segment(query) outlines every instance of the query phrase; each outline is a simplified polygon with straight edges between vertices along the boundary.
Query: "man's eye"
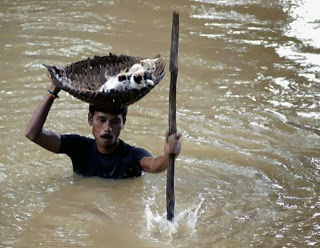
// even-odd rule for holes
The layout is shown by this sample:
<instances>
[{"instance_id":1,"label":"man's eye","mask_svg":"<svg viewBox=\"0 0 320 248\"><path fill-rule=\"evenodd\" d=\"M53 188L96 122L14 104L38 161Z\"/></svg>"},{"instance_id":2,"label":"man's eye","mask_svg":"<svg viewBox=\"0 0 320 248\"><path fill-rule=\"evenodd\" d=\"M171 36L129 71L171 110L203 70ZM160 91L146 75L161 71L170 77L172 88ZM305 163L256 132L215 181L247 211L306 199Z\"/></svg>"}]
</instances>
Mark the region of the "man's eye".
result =
<instances>
[{"instance_id":1,"label":"man's eye","mask_svg":"<svg viewBox=\"0 0 320 248\"><path fill-rule=\"evenodd\" d=\"M120 120L113 120L111 123L114 125L121 123L120 122Z\"/></svg>"}]
</instances>

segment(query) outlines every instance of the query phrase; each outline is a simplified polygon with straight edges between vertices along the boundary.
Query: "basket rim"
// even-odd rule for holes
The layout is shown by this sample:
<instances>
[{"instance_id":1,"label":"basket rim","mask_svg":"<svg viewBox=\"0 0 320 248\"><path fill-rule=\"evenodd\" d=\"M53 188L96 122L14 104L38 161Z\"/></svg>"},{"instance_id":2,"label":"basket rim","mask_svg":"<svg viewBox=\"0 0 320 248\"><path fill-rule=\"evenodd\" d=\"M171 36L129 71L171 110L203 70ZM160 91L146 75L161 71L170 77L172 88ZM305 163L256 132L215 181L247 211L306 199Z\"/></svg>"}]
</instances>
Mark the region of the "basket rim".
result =
<instances>
[{"instance_id":1,"label":"basket rim","mask_svg":"<svg viewBox=\"0 0 320 248\"><path fill-rule=\"evenodd\" d=\"M166 72L165 67L166 66L163 60L159 54L153 58L160 58L160 65L161 67L154 82L154 86L145 87L139 90L135 89L132 89L124 91L118 91L102 92L97 89L79 89L79 87L75 87L76 84L67 76L62 77L58 74L62 71L57 71L57 67L64 72L68 71L70 75L80 75L76 73L71 74L75 67L75 65L82 65L82 71L85 70L84 66L87 62L88 66L87 73L92 73L90 72L98 67L90 66L91 62L101 68L104 66L98 63L102 60L110 60L110 64L104 61L106 67L110 66L114 72L119 72L119 68L131 67L134 63L147 58L139 57L140 56L117 55L113 53L109 53L109 55L103 56L98 56L96 55L92 58L89 57L86 59L72 63L62 67L60 66L53 66L42 64L46 67L50 74L52 83L57 87L67 92L71 95L80 100L97 106L108 108L122 108L133 104L141 99L153 89L164 77ZM65 83L62 79L70 81L75 84Z\"/></svg>"}]
</instances>

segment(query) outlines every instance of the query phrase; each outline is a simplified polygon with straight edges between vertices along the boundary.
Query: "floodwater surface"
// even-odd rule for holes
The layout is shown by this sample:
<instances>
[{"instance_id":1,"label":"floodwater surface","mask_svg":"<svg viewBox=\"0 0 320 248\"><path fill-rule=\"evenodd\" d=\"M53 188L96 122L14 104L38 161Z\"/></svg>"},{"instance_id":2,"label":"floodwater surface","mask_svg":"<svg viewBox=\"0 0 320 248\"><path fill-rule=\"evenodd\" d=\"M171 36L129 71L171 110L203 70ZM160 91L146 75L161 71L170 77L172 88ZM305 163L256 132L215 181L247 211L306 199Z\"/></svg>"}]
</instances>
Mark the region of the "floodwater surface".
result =
<instances>
[{"instance_id":1,"label":"floodwater surface","mask_svg":"<svg viewBox=\"0 0 320 248\"><path fill-rule=\"evenodd\" d=\"M155 247L320 247L320 241L320 85L320 21L317 0L245 0L241 1L223 0L131 1L127 0L57 1L1 0L0 5L0 196L0 247L33 247ZM175 179L176 209L174 223L166 221L166 173L145 175L141 178L126 180L108 180L97 178L83 178L73 174L70 159L64 155L56 155L42 149L25 138L24 131L33 113L50 85L43 63L64 65L96 55L106 55L110 52L143 57L153 57L159 53L169 65L172 14L175 9L180 15L179 67L177 97L177 126L183 136L182 151L176 162ZM155 156L163 153L164 134L168 127L168 102L170 73L167 65L167 75L148 95L130 107L126 125L120 137L128 143L147 149ZM91 130L87 123L88 105L72 97L64 91L52 106L45 128L61 133L77 133L91 137Z\"/></svg>"}]
</instances>

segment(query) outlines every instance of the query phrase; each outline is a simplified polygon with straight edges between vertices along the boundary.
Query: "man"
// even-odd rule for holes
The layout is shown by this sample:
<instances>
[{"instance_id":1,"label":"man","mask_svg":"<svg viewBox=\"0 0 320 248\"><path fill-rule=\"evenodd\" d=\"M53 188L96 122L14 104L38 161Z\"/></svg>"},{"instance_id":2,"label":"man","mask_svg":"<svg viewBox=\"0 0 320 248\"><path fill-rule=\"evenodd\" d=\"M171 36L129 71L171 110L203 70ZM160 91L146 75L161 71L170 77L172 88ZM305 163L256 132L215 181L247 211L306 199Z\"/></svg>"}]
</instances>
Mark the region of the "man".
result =
<instances>
[{"instance_id":1,"label":"man","mask_svg":"<svg viewBox=\"0 0 320 248\"><path fill-rule=\"evenodd\" d=\"M157 173L167 170L168 158L171 153L177 156L180 152L180 134L165 135L164 154L154 158L149 152L143 149L131 146L127 144L119 138L121 132L124 128L126 122L127 108L112 110L107 110L91 105L89 107L88 122L92 129L94 139L89 138L78 135L64 135L43 129L46 120L51 107L54 101L58 96L60 89L51 83L51 87L33 115L25 132L25 136L31 141L52 152L66 154L71 158L74 172L83 176L97 176L107 178L128 178L141 176L144 172Z\"/></svg>"}]
</instances>

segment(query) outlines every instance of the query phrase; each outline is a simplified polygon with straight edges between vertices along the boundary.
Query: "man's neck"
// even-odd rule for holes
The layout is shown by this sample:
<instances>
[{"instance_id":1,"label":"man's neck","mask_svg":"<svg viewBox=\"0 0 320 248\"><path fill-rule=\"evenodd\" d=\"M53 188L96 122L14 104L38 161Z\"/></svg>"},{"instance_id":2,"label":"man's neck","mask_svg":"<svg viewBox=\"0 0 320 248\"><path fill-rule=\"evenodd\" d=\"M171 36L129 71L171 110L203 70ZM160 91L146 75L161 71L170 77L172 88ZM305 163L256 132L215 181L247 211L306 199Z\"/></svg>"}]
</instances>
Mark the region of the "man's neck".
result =
<instances>
[{"instance_id":1,"label":"man's neck","mask_svg":"<svg viewBox=\"0 0 320 248\"><path fill-rule=\"evenodd\" d=\"M98 145L97 143L97 148L100 153L105 154L110 154L114 152L117 148L119 144L119 138L115 143L109 146L98 146Z\"/></svg>"}]
</instances>

